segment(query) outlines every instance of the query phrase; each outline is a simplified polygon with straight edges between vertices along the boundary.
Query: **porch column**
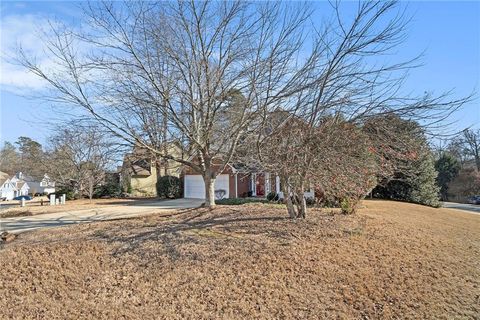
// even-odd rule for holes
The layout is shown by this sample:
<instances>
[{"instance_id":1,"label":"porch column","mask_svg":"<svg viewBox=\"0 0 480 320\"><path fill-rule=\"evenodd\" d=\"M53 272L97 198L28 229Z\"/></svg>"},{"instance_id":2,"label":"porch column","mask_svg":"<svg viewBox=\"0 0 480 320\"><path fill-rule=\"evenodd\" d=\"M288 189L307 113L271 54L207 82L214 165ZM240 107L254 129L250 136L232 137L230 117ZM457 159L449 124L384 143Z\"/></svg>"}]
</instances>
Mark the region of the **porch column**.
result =
<instances>
[{"instance_id":1,"label":"porch column","mask_svg":"<svg viewBox=\"0 0 480 320\"><path fill-rule=\"evenodd\" d=\"M277 174L276 177L276 186L275 184L276 190L277 195L280 191L280 178Z\"/></svg>"},{"instance_id":2,"label":"porch column","mask_svg":"<svg viewBox=\"0 0 480 320\"><path fill-rule=\"evenodd\" d=\"M265 177L265 182L264 180L265 186L265 196L267 196L271 191L271 190L270 173L266 172L268 173L264 173Z\"/></svg>"},{"instance_id":3,"label":"porch column","mask_svg":"<svg viewBox=\"0 0 480 320\"><path fill-rule=\"evenodd\" d=\"M235 198L238 198L238 173L236 173L234 174L235 178Z\"/></svg>"},{"instance_id":4,"label":"porch column","mask_svg":"<svg viewBox=\"0 0 480 320\"><path fill-rule=\"evenodd\" d=\"M254 196L255 198L256 194L256 174L254 174L256 173L252 174L252 196Z\"/></svg>"}]
</instances>

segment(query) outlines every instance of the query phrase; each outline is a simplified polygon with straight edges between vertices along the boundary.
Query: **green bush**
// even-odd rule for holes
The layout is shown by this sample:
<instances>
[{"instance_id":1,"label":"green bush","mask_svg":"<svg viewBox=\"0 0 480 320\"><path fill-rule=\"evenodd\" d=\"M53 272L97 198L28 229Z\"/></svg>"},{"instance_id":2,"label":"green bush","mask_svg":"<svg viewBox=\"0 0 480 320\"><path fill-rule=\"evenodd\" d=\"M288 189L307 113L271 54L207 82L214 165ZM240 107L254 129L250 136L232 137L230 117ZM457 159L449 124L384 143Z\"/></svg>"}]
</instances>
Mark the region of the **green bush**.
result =
<instances>
[{"instance_id":1,"label":"green bush","mask_svg":"<svg viewBox=\"0 0 480 320\"><path fill-rule=\"evenodd\" d=\"M269 201L277 201L279 200L279 196L276 192L272 191L267 194L266 199Z\"/></svg>"},{"instance_id":2,"label":"green bush","mask_svg":"<svg viewBox=\"0 0 480 320\"><path fill-rule=\"evenodd\" d=\"M157 193L159 197L175 199L176 198L180 198L182 195L182 189L181 182L179 178L174 176L163 176L158 179L157 184Z\"/></svg>"},{"instance_id":3,"label":"green bush","mask_svg":"<svg viewBox=\"0 0 480 320\"><path fill-rule=\"evenodd\" d=\"M73 189L66 187L59 187L61 188L57 188L55 193L51 193L47 195L49 199L51 194L55 194L55 197L58 198L62 196L64 193L66 196L66 200L73 200L77 197L75 197L75 193L73 190Z\"/></svg>"},{"instance_id":4,"label":"green bush","mask_svg":"<svg viewBox=\"0 0 480 320\"><path fill-rule=\"evenodd\" d=\"M340 205L341 211L343 214L352 214L356 211L359 200L353 199L345 198L340 201Z\"/></svg>"},{"instance_id":5,"label":"green bush","mask_svg":"<svg viewBox=\"0 0 480 320\"><path fill-rule=\"evenodd\" d=\"M316 202L315 198L311 197L307 197L305 198L306 202L307 207L308 206L312 206L316 204Z\"/></svg>"},{"instance_id":6,"label":"green bush","mask_svg":"<svg viewBox=\"0 0 480 320\"><path fill-rule=\"evenodd\" d=\"M427 153L418 161L410 165L413 173L408 176L398 175L395 180L391 180L384 186L377 186L372 192L374 197L379 198L405 201L436 207L440 206L439 197L440 186L439 188L436 183L437 174L431 154Z\"/></svg>"},{"instance_id":7,"label":"green bush","mask_svg":"<svg viewBox=\"0 0 480 320\"><path fill-rule=\"evenodd\" d=\"M228 198L226 199L216 200L215 203L221 205L241 205L249 203L269 203L269 201L264 199L241 198L240 198Z\"/></svg>"},{"instance_id":8,"label":"green bush","mask_svg":"<svg viewBox=\"0 0 480 320\"><path fill-rule=\"evenodd\" d=\"M117 197L121 194L121 189L120 185L113 183L110 183L96 187L94 191L93 198L112 197Z\"/></svg>"}]
</instances>

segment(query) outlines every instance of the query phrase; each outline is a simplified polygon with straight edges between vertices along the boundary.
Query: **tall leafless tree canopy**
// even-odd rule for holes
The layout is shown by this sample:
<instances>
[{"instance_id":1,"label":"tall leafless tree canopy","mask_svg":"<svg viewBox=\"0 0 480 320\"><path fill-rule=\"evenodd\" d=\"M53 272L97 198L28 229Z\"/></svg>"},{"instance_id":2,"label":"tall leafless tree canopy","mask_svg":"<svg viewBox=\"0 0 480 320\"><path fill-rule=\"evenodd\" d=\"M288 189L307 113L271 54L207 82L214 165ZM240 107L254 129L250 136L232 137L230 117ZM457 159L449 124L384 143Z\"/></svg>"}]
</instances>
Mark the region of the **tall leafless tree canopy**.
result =
<instances>
[{"instance_id":1,"label":"tall leafless tree canopy","mask_svg":"<svg viewBox=\"0 0 480 320\"><path fill-rule=\"evenodd\" d=\"M45 156L48 160L46 168L59 185L65 188L72 188L75 194L81 196L88 196L91 200L96 187L105 183L105 176L106 172L113 169L121 150L118 145L110 140L103 130L97 127L78 125L67 128L58 129L56 133L50 137L50 147Z\"/></svg>"},{"instance_id":2,"label":"tall leafless tree canopy","mask_svg":"<svg viewBox=\"0 0 480 320\"><path fill-rule=\"evenodd\" d=\"M149 150L158 157L172 159L192 168L203 176L206 189L206 206L214 206L214 179L235 156L239 143L252 143L257 146L258 158L262 159L262 147L275 132L263 130L272 112L280 109L305 122L302 137L307 140L317 135L325 117L340 114L344 120L358 125L373 116L392 114L433 125L443 120L466 100L449 100L447 95L434 96L430 94L415 97L402 95L402 85L406 72L415 65L415 61L392 61L390 54L404 41L407 21L400 6L393 2L359 2L354 18L346 18L339 3L332 3L332 20L317 25L311 18L315 8L301 3L225 1L179 1L175 2L133 2L91 3L85 9L85 18L81 28L71 29L52 23L52 33L45 38L45 43L55 63L54 69L36 63L35 59L20 49L18 60L32 72L47 81L52 89L47 98L57 103L79 107L118 137ZM182 154L168 154L166 145L174 141L182 146ZM299 177L306 180L309 170L307 158Z\"/></svg>"},{"instance_id":3,"label":"tall leafless tree canopy","mask_svg":"<svg viewBox=\"0 0 480 320\"><path fill-rule=\"evenodd\" d=\"M467 158L474 160L477 171L480 171L480 129L476 130L470 129L465 129L462 133L460 137L460 142L463 147L463 151Z\"/></svg>"}]
</instances>

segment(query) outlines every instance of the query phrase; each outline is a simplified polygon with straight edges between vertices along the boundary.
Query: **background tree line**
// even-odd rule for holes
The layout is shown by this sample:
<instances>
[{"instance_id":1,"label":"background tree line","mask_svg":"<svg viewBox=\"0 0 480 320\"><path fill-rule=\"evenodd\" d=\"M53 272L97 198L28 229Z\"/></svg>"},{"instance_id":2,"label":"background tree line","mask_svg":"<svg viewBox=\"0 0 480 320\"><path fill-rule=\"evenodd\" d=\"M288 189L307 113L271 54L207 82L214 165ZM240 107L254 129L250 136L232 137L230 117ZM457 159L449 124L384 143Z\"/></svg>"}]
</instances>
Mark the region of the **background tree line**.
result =
<instances>
[{"instance_id":1,"label":"background tree line","mask_svg":"<svg viewBox=\"0 0 480 320\"><path fill-rule=\"evenodd\" d=\"M436 168L438 172L438 183L441 189L441 197L443 200L460 201L464 201L466 197L480 194L480 129L473 129L467 128L449 140L443 142L443 145L438 146L436 152L437 159L436 164Z\"/></svg>"},{"instance_id":2,"label":"background tree line","mask_svg":"<svg viewBox=\"0 0 480 320\"><path fill-rule=\"evenodd\" d=\"M15 143L5 142L0 151L0 170L11 175L21 172L40 182L46 173L55 182L58 192L65 192L70 197L87 197L91 198L100 191L100 187L109 183L107 173L112 171L122 155L121 148L113 139L96 127L79 125L78 123L61 129L57 129L48 139L45 148L38 142L28 137L19 137Z\"/></svg>"}]
</instances>

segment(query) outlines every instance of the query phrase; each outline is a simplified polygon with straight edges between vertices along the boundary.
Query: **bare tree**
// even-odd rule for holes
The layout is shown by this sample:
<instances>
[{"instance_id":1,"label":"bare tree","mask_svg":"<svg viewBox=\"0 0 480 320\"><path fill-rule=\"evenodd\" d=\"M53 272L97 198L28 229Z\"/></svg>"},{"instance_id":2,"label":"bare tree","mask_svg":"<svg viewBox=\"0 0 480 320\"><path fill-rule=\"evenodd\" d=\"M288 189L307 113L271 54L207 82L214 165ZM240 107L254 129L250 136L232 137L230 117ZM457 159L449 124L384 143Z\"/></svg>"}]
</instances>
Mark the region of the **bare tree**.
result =
<instances>
[{"instance_id":1,"label":"bare tree","mask_svg":"<svg viewBox=\"0 0 480 320\"><path fill-rule=\"evenodd\" d=\"M463 145L465 154L470 158L474 159L477 171L480 171L480 129L475 130L469 129L465 129L462 133L461 141Z\"/></svg>"},{"instance_id":2,"label":"bare tree","mask_svg":"<svg viewBox=\"0 0 480 320\"><path fill-rule=\"evenodd\" d=\"M19 153L18 153L16 148L13 144L9 142L5 142L3 146L0 150L0 171L13 175L19 171L19 166L21 162Z\"/></svg>"},{"instance_id":3,"label":"bare tree","mask_svg":"<svg viewBox=\"0 0 480 320\"><path fill-rule=\"evenodd\" d=\"M55 68L49 69L37 64L35 59L20 49L19 60L27 69L47 81L53 89L48 97L53 102L80 107L115 135L149 150L160 158L176 160L204 176L207 206L215 206L214 183L216 177L230 161L241 137L247 135L258 117L285 101L308 85L312 78L307 75L318 56L315 47L306 59L301 55L307 34L306 30L310 9L302 4L287 4L278 2L254 3L239 1L178 1L180 2L92 3L85 9L85 30L68 30L53 23L53 37L47 38L45 43L55 62ZM183 146L182 156L168 154L165 145L174 141ZM231 95L234 91L242 93L243 100L241 105L232 106Z\"/></svg>"},{"instance_id":4,"label":"bare tree","mask_svg":"<svg viewBox=\"0 0 480 320\"><path fill-rule=\"evenodd\" d=\"M336 142L336 136L350 139L359 138L353 132L351 137L339 134L335 122L341 127L345 127L344 121L359 128L373 118L391 115L422 123L422 130L434 129L471 97L449 100L449 92L436 96L429 93L417 97L402 94L403 83L409 70L417 66L417 58L407 61L393 61L386 57L403 42L408 21L403 12L395 2L368 1L359 3L357 12L351 20L345 19L339 3L331 4L336 17L335 21L316 31L317 36L314 44L316 57L305 76L310 78L309 85L294 94L287 105L281 106L285 115L280 122L271 126L269 114L265 116L263 124L265 129L260 131L256 143L261 167L272 167L283 178L289 212L292 217L304 217L305 203L302 190L308 184L320 186L331 183L334 173L351 172L348 162L337 161L342 155L334 151L341 150L346 151L344 158L354 161L359 158L355 153L364 154L361 149L349 155L348 150L340 146L349 144L342 141ZM394 145L397 140L388 134L388 122L379 123L377 128L383 140L378 142L385 146ZM392 171L393 162L384 167L380 167L376 175L387 177ZM296 212L288 202L290 198L299 199L301 209ZM322 168L330 174L317 175L318 163L332 163ZM316 141L322 145L320 138L331 143L323 148L319 148L310 141ZM400 150L407 154L413 146L402 142ZM356 201L370 191L365 187L362 192L356 194ZM371 172L368 157L364 157L367 161L363 165L366 171ZM325 127L325 119L332 116L334 121ZM369 178L361 185L373 187ZM344 190L344 195L349 198L350 190ZM364 145L364 139L358 139L358 145ZM395 156L395 148L391 148L390 156ZM293 160L284 162L286 155ZM358 166L357 173L362 172L362 167ZM282 134L282 141L278 141L278 136ZM333 128L328 131L321 128ZM295 147L288 148L290 144Z\"/></svg>"},{"instance_id":5,"label":"bare tree","mask_svg":"<svg viewBox=\"0 0 480 320\"><path fill-rule=\"evenodd\" d=\"M119 151L118 146L108 139L104 132L95 127L75 126L65 129L60 129L55 135L50 138L50 149L48 153L49 169L53 178L57 180L59 184L68 187L72 186L80 196L87 195L91 200L96 187L105 182L105 173L114 166Z\"/></svg>"},{"instance_id":6,"label":"bare tree","mask_svg":"<svg viewBox=\"0 0 480 320\"><path fill-rule=\"evenodd\" d=\"M458 159L462 167L464 166L469 157L466 153L466 151L464 148L462 139L461 135L457 135L450 140L446 148L446 151L451 154Z\"/></svg>"},{"instance_id":7,"label":"bare tree","mask_svg":"<svg viewBox=\"0 0 480 320\"><path fill-rule=\"evenodd\" d=\"M459 160L463 168L469 161L473 161L477 170L480 171L480 129L475 130L468 128L463 130L451 139L448 144L446 150L451 154Z\"/></svg>"},{"instance_id":8,"label":"bare tree","mask_svg":"<svg viewBox=\"0 0 480 320\"><path fill-rule=\"evenodd\" d=\"M201 174L205 182L206 206L215 206L214 185L217 176L231 160L240 142L249 141L248 137L255 134L259 137L255 143L260 154L260 147L268 143L268 134L261 130L272 111L280 107L305 122L307 130L301 135L307 141L315 135L325 116L338 113L353 123L360 123L372 115L393 113L418 120L428 120L431 125L438 124L466 100L446 101L447 95L408 97L400 95L405 73L415 65L415 59L405 62L388 62L387 55L404 40L406 20L395 2L360 2L353 20L346 20L337 2L332 4L335 20L320 27L310 24L311 8L303 4L274 2L177 1L179 2L92 3L85 10L85 29L71 30L52 23L54 36L46 39L47 50L54 59L55 68L48 68L36 63L35 59L20 49L19 60L26 68L49 83L52 91L48 98L55 103L78 106L111 132L134 145L140 145L160 158L175 160ZM168 154L166 144L176 141L183 148L181 155ZM310 171L309 166L302 166L299 182L305 183ZM231 96L242 97L240 103Z\"/></svg>"},{"instance_id":9,"label":"bare tree","mask_svg":"<svg viewBox=\"0 0 480 320\"><path fill-rule=\"evenodd\" d=\"M349 203L352 210L356 208L356 199L363 196L376 185L375 175L378 170L377 163L370 150L369 137L357 126L344 120L339 115L327 117L312 131L302 119L293 117L286 121L278 121L289 114L284 112L271 114L267 131L272 132L259 149L261 150L257 165L271 172L275 172L280 178L280 185L290 218L305 218L307 211L305 191L311 189L321 190L330 201L339 199Z\"/></svg>"}]
</instances>

